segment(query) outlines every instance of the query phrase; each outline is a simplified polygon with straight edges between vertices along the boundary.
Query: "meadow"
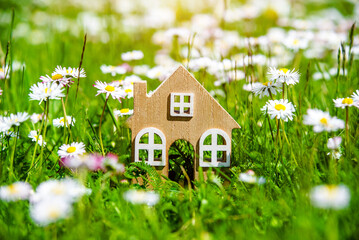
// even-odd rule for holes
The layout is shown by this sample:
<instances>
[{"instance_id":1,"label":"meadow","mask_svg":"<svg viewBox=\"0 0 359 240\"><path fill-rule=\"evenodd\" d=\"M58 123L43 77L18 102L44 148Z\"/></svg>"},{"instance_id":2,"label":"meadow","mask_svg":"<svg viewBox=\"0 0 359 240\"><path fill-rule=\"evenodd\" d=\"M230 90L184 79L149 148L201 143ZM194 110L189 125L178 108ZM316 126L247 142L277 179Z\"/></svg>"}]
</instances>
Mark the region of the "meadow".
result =
<instances>
[{"instance_id":1,"label":"meadow","mask_svg":"<svg viewBox=\"0 0 359 240\"><path fill-rule=\"evenodd\" d=\"M359 239L359 125L359 32L355 23L359 15L359 4L355 1L309 1L265 0L231 1L157 1L134 0L80 1L11 0L0 2L0 133L0 239L259 239ZM149 91L153 91L180 65L184 65L241 127L232 131L231 167L227 169L214 168L208 174L200 172L199 179L188 178L194 158L193 147L185 141L176 141L169 150L170 177L162 176L143 162L133 164L131 154L131 132L125 124L133 108L133 82L145 80Z\"/></svg>"}]
</instances>

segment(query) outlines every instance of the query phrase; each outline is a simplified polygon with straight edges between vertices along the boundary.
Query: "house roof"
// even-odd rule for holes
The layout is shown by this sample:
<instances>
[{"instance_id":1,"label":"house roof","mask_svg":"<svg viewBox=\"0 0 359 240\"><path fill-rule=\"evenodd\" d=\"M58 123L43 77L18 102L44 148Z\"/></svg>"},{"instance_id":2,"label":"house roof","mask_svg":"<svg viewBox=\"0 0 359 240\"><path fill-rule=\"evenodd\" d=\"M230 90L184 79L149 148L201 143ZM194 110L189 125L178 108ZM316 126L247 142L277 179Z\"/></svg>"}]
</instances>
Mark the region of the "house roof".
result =
<instances>
[{"instance_id":1,"label":"house roof","mask_svg":"<svg viewBox=\"0 0 359 240\"><path fill-rule=\"evenodd\" d=\"M196 130L207 126L198 126L201 125L208 125L209 128L220 128L228 130L241 127L238 124L231 116L187 70L183 66L179 66L170 77L163 81L159 87L149 96L147 94L147 87L145 82L134 83L134 115L129 118L126 123L132 130L132 134L136 134L142 127L153 127L166 128L168 124L172 124L170 129L180 128L191 123L195 124ZM169 96L171 92L178 93L195 93L195 114L193 118L198 118L194 120L186 118L171 117L168 112L169 108ZM197 119L201 117L205 119Z\"/></svg>"}]
</instances>

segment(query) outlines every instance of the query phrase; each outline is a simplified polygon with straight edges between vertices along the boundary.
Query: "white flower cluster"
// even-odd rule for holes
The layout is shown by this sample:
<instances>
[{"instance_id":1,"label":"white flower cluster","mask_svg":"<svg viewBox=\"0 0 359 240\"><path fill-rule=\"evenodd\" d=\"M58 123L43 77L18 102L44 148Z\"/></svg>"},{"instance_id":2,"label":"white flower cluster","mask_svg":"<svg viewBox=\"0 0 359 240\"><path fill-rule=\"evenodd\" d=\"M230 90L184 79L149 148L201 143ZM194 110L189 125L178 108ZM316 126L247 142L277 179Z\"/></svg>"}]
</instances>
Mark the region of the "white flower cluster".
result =
<instances>
[{"instance_id":1,"label":"white flower cluster","mask_svg":"<svg viewBox=\"0 0 359 240\"><path fill-rule=\"evenodd\" d=\"M69 179L55 180L49 180L40 184L37 188L35 193L30 197L30 215L34 221L41 226L45 226L49 224L58 220L63 219L71 215L72 209L72 204L80 199L84 195L88 195L91 193L91 189L86 188L76 180L68 178Z\"/></svg>"},{"instance_id":2,"label":"white flower cluster","mask_svg":"<svg viewBox=\"0 0 359 240\"><path fill-rule=\"evenodd\" d=\"M350 190L345 185L341 184L342 185L320 185L312 188L310 195L311 202L315 207L329 209L342 209L348 206L350 201Z\"/></svg>"},{"instance_id":3,"label":"white flower cluster","mask_svg":"<svg viewBox=\"0 0 359 240\"><path fill-rule=\"evenodd\" d=\"M28 113L26 112L19 112L15 114L11 113L9 116L5 116L7 117L0 116L0 132L5 133L7 133L13 125L14 126L20 126L20 124L26 121L30 117Z\"/></svg>"},{"instance_id":4,"label":"white flower cluster","mask_svg":"<svg viewBox=\"0 0 359 240\"><path fill-rule=\"evenodd\" d=\"M316 132L329 131L327 132L336 131L344 128L344 121L335 117L331 117L329 113L330 112L324 112L318 109L308 109L306 115L304 115L304 118L303 122L305 125L309 125L313 126L313 131Z\"/></svg>"},{"instance_id":5,"label":"white flower cluster","mask_svg":"<svg viewBox=\"0 0 359 240\"><path fill-rule=\"evenodd\" d=\"M10 185L0 187L0 199L7 201L30 200L30 215L34 222L41 226L45 226L56 221L69 217L72 211L72 204L80 199L83 195L87 195L91 194L91 189L86 188L76 180L68 178L60 180L49 180L41 183L34 192L30 184L26 182L16 182Z\"/></svg>"},{"instance_id":6,"label":"white flower cluster","mask_svg":"<svg viewBox=\"0 0 359 240\"><path fill-rule=\"evenodd\" d=\"M142 204L150 206L153 206L157 204L160 198L158 194L152 191L136 190L127 190L123 195L124 199L129 202L133 204Z\"/></svg>"}]
</instances>

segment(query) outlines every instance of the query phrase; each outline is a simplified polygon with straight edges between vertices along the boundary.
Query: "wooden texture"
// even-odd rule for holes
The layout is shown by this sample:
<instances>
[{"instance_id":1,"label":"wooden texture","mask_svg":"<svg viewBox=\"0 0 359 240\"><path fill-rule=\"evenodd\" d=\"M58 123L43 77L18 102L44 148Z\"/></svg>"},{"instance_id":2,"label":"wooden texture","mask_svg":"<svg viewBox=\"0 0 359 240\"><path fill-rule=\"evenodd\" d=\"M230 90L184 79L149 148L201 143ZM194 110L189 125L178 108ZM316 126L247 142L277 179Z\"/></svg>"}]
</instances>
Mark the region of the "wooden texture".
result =
<instances>
[{"instance_id":1,"label":"wooden texture","mask_svg":"<svg viewBox=\"0 0 359 240\"><path fill-rule=\"evenodd\" d=\"M241 127L238 124L191 74L181 65L177 70L154 91L151 96L147 95L147 82L134 82L134 114L127 120L127 124L132 132L132 156L135 157L136 137L140 131L146 128L155 128L161 131L165 135L166 149L166 156L168 156L168 151L170 147L176 140L183 139L191 143L195 151L195 176L198 176L197 171L199 164L199 158L200 138L207 130L214 129L218 129L225 132L231 140L232 134L232 129ZM192 117L184 116L171 116L171 93L187 93L192 95L193 110ZM168 169L169 165L167 157L165 166L155 166L163 175L168 176Z\"/></svg>"}]
</instances>

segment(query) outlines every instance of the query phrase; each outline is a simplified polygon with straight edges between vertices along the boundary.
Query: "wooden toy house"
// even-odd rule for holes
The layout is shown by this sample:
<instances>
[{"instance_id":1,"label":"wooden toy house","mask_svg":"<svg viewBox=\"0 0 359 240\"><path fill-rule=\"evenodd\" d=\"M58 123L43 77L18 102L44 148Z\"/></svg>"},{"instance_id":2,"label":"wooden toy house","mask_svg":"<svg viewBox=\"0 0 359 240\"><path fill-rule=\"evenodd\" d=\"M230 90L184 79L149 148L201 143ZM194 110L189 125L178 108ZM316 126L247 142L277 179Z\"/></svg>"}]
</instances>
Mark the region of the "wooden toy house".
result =
<instances>
[{"instance_id":1,"label":"wooden toy house","mask_svg":"<svg viewBox=\"0 0 359 240\"><path fill-rule=\"evenodd\" d=\"M198 167L202 167L206 170L209 167L230 167L230 161L232 129L241 127L238 124L191 74L182 66L181 66L150 95L147 94L147 82L134 82L134 114L126 121L132 132L132 157L134 162L144 161L153 166L164 175L168 176L169 163L168 158L168 152L172 143L179 139L183 139L189 142L193 147L195 152L194 167L194 176L198 179Z\"/></svg>"}]
</instances>

